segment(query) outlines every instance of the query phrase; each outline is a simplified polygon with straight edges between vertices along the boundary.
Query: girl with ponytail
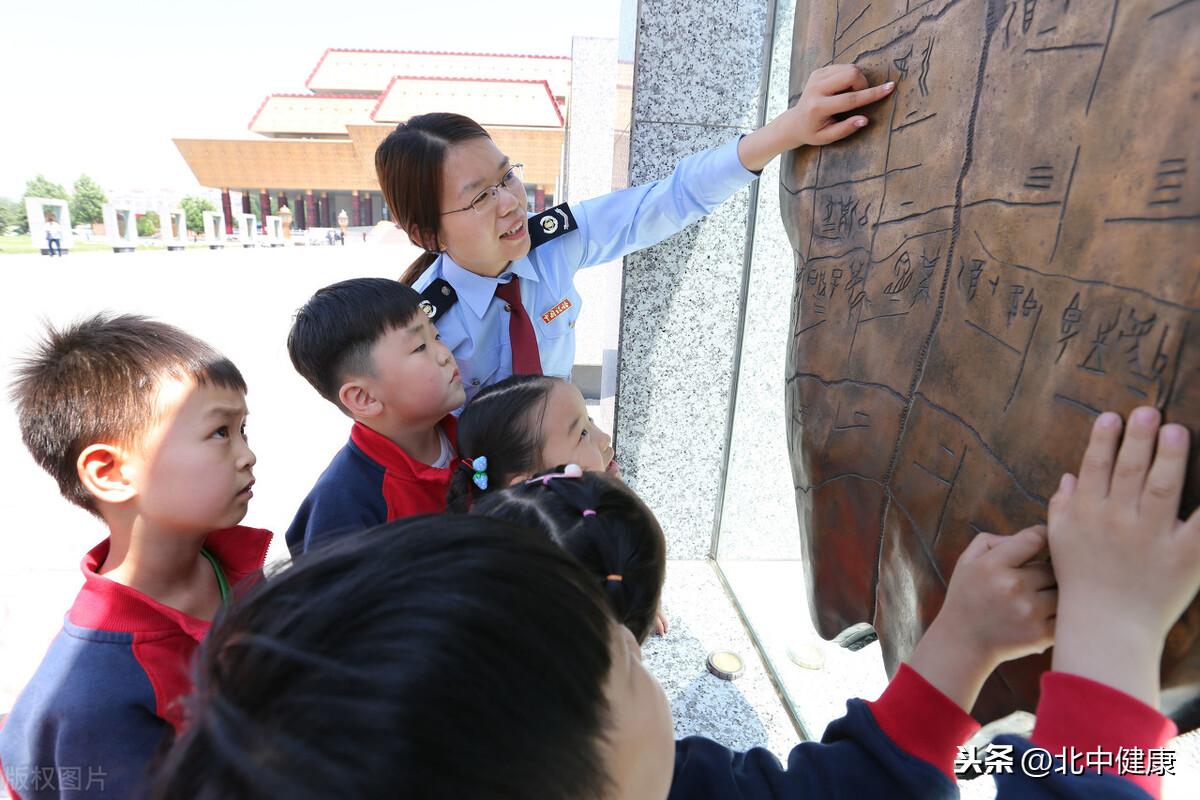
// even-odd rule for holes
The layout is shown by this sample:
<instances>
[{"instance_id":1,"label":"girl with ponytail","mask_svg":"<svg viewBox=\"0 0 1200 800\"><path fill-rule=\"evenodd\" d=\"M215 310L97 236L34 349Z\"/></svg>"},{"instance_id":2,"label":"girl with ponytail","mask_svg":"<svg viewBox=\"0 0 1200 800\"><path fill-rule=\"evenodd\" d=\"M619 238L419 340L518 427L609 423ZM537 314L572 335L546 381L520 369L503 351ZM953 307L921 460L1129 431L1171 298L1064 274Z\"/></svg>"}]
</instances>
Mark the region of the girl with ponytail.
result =
<instances>
[{"instance_id":1,"label":"girl with ponytail","mask_svg":"<svg viewBox=\"0 0 1200 800\"><path fill-rule=\"evenodd\" d=\"M510 377L483 390L464 408L457 425L459 467L452 476L447 494L447 511L465 512L481 497L527 479L558 464L575 463L587 471L618 473L609 435L595 426L588 413L583 397L576 387L561 379L543 376L522 375Z\"/></svg>"},{"instance_id":2,"label":"girl with ponytail","mask_svg":"<svg viewBox=\"0 0 1200 800\"><path fill-rule=\"evenodd\" d=\"M666 633L666 619L658 612L665 571L666 547L662 530L651 511L624 483L610 475L582 470L578 465L569 463L482 498L473 508L471 513L512 522L543 532L577 559L604 591L616 620L627 627L641 644L653 633Z\"/></svg>"}]
</instances>

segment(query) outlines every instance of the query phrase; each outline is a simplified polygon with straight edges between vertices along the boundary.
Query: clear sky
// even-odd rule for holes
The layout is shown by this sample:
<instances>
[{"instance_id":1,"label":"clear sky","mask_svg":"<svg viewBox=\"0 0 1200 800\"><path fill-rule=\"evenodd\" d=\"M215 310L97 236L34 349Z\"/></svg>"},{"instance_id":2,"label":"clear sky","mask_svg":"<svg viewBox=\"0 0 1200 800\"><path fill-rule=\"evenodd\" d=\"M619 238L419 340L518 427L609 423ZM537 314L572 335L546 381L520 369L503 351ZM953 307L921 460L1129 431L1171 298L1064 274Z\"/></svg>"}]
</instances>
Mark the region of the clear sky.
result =
<instances>
[{"instance_id":1,"label":"clear sky","mask_svg":"<svg viewBox=\"0 0 1200 800\"><path fill-rule=\"evenodd\" d=\"M267 94L305 92L304 82L326 48L452 50L569 55L571 35L618 37L622 0L564 0L503 4L488 0L435 0L427 2L363 0L262 2L258 0L148 3L129 0L62 0L51 4L24 2L5 4L0 49L0 197L20 198L27 180L39 173L69 189L76 178L85 171L111 192L166 189L186 193L200 189L171 138L254 138L246 127ZM624 0L627 15L635 2Z\"/></svg>"}]
</instances>

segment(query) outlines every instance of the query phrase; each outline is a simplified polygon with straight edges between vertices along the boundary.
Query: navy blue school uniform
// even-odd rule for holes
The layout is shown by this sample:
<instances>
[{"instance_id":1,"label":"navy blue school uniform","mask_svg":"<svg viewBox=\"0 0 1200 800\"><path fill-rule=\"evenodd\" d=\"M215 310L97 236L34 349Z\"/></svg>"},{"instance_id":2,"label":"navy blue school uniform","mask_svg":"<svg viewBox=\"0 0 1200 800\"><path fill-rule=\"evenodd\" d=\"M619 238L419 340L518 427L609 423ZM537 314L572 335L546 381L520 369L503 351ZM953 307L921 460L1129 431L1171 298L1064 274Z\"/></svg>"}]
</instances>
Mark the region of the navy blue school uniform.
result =
<instances>
[{"instance_id":1,"label":"navy blue school uniform","mask_svg":"<svg viewBox=\"0 0 1200 800\"><path fill-rule=\"evenodd\" d=\"M348 442L335 456L303 501L285 535L290 554L295 557L346 534L364 530L403 517L444 511L449 484L456 466L453 459L447 466L437 467L420 462L386 437L359 422L354 422ZM456 444L456 417L448 414L439 424L453 455Z\"/></svg>"},{"instance_id":2,"label":"navy blue school uniform","mask_svg":"<svg viewBox=\"0 0 1200 800\"><path fill-rule=\"evenodd\" d=\"M107 538L83 558L84 584L39 667L0 728L0 774L14 800L62 798L130 798L142 796L148 769L160 748L182 729L185 721L182 699L192 689L191 657L212 623L187 615L99 574L112 542ZM271 532L238 526L209 534L203 546L217 559L230 585L259 574L266 558Z\"/></svg>"},{"instance_id":3,"label":"navy blue school uniform","mask_svg":"<svg viewBox=\"0 0 1200 800\"><path fill-rule=\"evenodd\" d=\"M701 736L677 740L674 772L669 800L805 800L809 798L910 798L917 800L959 797L953 766L958 747L979 729L979 724L904 663L878 701L849 700L845 716L829 724L820 743L806 742L793 748L784 767L772 753L760 747L740 754ZM1139 800L1160 796L1161 778L1151 775L1119 775L1115 769L1074 774L1066 770L1037 777L1021 773L1022 755L1033 746L1055 754L1065 750L1083 753L1099 749L1114 754L1124 748L1147 750L1160 747L1177 732L1173 723L1156 710L1106 685L1062 672L1044 674L1036 727L1030 742L1016 737L999 737L996 742L1012 746L1012 772L995 775L999 798Z\"/></svg>"},{"instance_id":4,"label":"navy blue school uniform","mask_svg":"<svg viewBox=\"0 0 1200 800\"><path fill-rule=\"evenodd\" d=\"M758 176L743 166L737 155L738 140L682 159L669 177L557 209L539 216L551 218L545 229L554 236L509 265L499 277L487 277L468 271L443 252L413 284L422 293L435 281L444 280L453 291L450 308L440 309L435 321L443 341L452 350L460 369L468 403L482 388L512 375L512 349L509 336L509 316L503 300L495 296L497 285L519 275L521 298L535 330L543 374L569 380L575 356L575 326L582 302L573 282L578 269L613 261L638 250L654 245L703 217ZM435 294L433 305L442 304Z\"/></svg>"}]
</instances>

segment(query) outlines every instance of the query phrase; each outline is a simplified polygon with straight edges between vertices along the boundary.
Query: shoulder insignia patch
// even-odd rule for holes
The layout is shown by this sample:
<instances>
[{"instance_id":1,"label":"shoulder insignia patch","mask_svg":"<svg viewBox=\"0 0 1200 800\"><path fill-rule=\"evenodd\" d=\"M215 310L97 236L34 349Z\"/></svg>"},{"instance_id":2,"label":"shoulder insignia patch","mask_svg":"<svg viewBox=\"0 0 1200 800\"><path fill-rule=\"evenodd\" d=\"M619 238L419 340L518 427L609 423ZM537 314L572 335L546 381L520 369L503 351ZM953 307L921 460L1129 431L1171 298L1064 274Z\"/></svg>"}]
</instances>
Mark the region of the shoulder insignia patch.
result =
<instances>
[{"instance_id":1,"label":"shoulder insignia patch","mask_svg":"<svg viewBox=\"0 0 1200 800\"><path fill-rule=\"evenodd\" d=\"M421 293L420 308L432 322L436 323L444 313L450 309L458 300L457 294L451 285L445 280L440 278L435 280Z\"/></svg>"},{"instance_id":2,"label":"shoulder insignia patch","mask_svg":"<svg viewBox=\"0 0 1200 800\"><path fill-rule=\"evenodd\" d=\"M559 236L575 230L577 226L568 204L564 203L546 210L529 218L528 226L531 243L531 248L535 248Z\"/></svg>"}]
</instances>

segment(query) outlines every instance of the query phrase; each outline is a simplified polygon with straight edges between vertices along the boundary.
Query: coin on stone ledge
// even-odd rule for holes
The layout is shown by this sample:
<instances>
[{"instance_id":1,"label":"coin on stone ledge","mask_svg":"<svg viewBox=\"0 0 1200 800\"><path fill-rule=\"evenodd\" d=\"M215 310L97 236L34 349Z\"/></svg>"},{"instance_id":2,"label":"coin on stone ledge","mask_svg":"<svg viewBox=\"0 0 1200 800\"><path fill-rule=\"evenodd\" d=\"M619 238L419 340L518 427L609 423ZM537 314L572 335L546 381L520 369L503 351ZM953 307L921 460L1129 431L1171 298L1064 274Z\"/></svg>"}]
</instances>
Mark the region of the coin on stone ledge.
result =
<instances>
[{"instance_id":1,"label":"coin on stone ledge","mask_svg":"<svg viewBox=\"0 0 1200 800\"><path fill-rule=\"evenodd\" d=\"M732 680L740 675L744 669L744 661L736 654L729 651L716 651L708 655L707 662L707 669L715 676L724 680Z\"/></svg>"}]
</instances>

